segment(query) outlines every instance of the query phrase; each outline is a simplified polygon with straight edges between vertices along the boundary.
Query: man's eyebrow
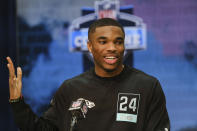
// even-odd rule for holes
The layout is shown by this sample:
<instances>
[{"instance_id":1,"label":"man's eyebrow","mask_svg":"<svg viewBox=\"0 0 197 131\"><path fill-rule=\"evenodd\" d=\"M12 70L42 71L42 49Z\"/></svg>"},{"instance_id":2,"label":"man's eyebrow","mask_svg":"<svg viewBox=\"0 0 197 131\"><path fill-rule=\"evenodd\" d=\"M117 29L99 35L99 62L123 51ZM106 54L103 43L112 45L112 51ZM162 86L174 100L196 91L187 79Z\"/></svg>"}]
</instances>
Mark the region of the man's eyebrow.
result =
<instances>
[{"instance_id":1,"label":"man's eyebrow","mask_svg":"<svg viewBox=\"0 0 197 131\"><path fill-rule=\"evenodd\" d=\"M97 40L102 39L108 39L104 36L101 36L97 38Z\"/></svg>"},{"instance_id":2,"label":"man's eyebrow","mask_svg":"<svg viewBox=\"0 0 197 131\"><path fill-rule=\"evenodd\" d=\"M117 37L116 40L124 40L124 38L122 37Z\"/></svg>"}]
</instances>

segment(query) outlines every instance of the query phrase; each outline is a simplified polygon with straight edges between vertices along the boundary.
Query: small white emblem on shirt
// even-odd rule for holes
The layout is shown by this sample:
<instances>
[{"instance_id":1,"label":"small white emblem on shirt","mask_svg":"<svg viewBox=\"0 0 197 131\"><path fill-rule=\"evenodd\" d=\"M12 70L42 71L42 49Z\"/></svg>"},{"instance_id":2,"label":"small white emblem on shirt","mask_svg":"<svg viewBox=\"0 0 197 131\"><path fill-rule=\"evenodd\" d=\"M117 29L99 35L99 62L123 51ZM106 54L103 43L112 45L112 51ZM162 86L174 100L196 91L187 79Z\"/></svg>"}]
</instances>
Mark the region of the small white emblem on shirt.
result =
<instances>
[{"instance_id":1,"label":"small white emblem on shirt","mask_svg":"<svg viewBox=\"0 0 197 131\"><path fill-rule=\"evenodd\" d=\"M93 108L95 105L95 103L90 101L83 98L79 98L78 100L85 100L86 104L88 107L89 108Z\"/></svg>"},{"instance_id":2,"label":"small white emblem on shirt","mask_svg":"<svg viewBox=\"0 0 197 131\"><path fill-rule=\"evenodd\" d=\"M165 128L165 131L168 131L168 128Z\"/></svg>"}]
</instances>

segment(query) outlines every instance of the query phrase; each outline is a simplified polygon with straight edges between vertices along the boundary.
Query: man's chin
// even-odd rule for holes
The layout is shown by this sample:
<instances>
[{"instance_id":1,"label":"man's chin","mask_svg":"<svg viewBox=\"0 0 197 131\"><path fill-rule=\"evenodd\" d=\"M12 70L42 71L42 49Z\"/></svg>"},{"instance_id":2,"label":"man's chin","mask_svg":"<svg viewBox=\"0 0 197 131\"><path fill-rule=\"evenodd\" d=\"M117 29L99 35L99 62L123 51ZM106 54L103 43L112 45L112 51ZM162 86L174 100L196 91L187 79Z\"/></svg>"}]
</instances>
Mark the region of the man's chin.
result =
<instances>
[{"instance_id":1,"label":"man's chin","mask_svg":"<svg viewBox=\"0 0 197 131\"><path fill-rule=\"evenodd\" d=\"M109 72L113 72L117 69L116 68L112 69L106 68L104 68L105 71L111 73Z\"/></svg>"},{"instance_id":2,"label":"man's chin","mask_svg":"<svg viewBox=\"0 0 197 131\"><path fill-rule=\"evenodd\" d=\"M111 73L109 72L113 72L117 70L118 70L117 64L116 66L114 65L107 65L109 66L105 66L104 69L105 71Z\"/></svg>"}]
</instances>

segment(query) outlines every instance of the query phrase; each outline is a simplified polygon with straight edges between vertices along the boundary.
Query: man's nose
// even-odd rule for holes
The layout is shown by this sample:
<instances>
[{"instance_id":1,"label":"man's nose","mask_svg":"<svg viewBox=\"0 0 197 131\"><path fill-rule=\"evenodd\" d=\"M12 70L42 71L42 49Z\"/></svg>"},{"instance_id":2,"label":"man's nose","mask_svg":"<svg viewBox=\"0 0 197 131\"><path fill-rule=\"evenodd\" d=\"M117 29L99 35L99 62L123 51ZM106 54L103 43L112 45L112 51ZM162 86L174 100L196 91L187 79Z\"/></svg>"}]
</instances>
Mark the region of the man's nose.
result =
<instances>
[{"instance_id":1,"label":"man's nose","mask_svg":"<svg viewBox=\"0 0 197 131\"><path fill-rule=\"evenodd\" d=\"M107 48L108 51L116 51L117 50L116 47L115 43L111 42L109 42Z\"/></svg>"}]
</instances>

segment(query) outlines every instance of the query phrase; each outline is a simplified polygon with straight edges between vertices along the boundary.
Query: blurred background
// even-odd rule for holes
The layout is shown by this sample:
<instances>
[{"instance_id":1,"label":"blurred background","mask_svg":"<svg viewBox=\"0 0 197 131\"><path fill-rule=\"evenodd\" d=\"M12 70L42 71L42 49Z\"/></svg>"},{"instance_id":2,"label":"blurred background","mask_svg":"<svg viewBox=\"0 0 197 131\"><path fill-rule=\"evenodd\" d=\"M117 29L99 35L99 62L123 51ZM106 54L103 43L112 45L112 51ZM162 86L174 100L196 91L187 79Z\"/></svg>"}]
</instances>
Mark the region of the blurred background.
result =
<instances>
[{"instance_id":1,"label":"blurred background","mask_svg":"<svg viewBox=\"0 0 197 131\"><path fill-rule=\"evenodd\" d=\"M54 93L64 80L75 76L85 71L86 61L82 52L70 52L68 44L68 28L73 20L83 15L81 9L93 9L95 1L91 0L55 0L51 1L45 0L17 0L0 1L0 62L1 60L0 69L1 88L0 95L1 102L0 115L0 131L17 131L16 125L14 124L11 110L8 101L9 97L8 92L8 71L6 67L6 56L10 56L13 60L16 66L21 66L24 72L23 81L23 94L27 103L31 106L33 110L37 115L41 115L46 109ZM197 0L167 0L163 1L159 0L120 0L120 6L128 6L132 7L132 13L137 16L142 18L147 27L147 48L144 50L133 51L131 56L127 58L128 63L132 66L158 78L161 83L166 97L168 110L171 122L172 131L197 131L197 25Z\"/></svg>"}]
</instances>

